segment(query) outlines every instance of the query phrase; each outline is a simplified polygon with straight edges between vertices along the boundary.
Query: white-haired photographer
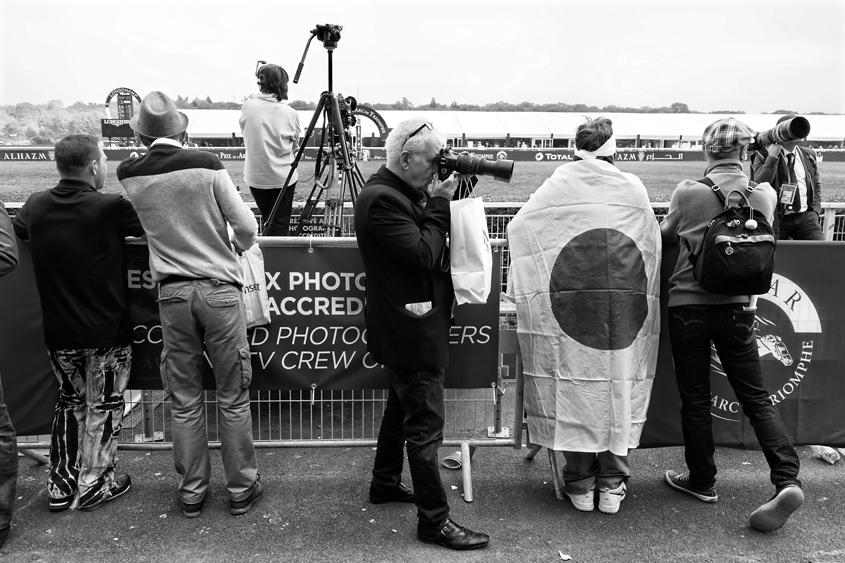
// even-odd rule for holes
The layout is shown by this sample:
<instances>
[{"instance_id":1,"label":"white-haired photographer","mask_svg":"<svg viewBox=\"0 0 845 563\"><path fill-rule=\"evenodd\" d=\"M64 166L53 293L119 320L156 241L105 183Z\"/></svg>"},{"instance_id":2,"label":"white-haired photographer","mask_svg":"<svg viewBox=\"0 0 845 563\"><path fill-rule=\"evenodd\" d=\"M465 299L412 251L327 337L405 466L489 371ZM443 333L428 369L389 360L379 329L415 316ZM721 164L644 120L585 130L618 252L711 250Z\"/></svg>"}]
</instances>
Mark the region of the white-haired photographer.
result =
<instances>
[{"instance_id":1,"label":"white-haired photographer","mask_svg":"<svg viewBox=\"0 0 845 563\"><path fill-rule=\"evenodd\" d=\"M440 477L438 451L442 443L445 418L444 393L444 373L449 361L448 339L454 296L446 253L446 241L450 223L450 203L457 185L456 173L441 182L436 175L444 138L430 122L415 117L402 122L389 134L386 145L387 161L365 184L355 204L355 231L366 275L366 321L368 352L389 370L389 394L380 429L369 494L371 503L416 502L418 518L417 536L419 540L458 550L481 548L488 544L490 537L461 526L450 519L448 500ZM407 447L407 454L414 490L402 485L403 447Z\"/></svg>"}]
</instances>

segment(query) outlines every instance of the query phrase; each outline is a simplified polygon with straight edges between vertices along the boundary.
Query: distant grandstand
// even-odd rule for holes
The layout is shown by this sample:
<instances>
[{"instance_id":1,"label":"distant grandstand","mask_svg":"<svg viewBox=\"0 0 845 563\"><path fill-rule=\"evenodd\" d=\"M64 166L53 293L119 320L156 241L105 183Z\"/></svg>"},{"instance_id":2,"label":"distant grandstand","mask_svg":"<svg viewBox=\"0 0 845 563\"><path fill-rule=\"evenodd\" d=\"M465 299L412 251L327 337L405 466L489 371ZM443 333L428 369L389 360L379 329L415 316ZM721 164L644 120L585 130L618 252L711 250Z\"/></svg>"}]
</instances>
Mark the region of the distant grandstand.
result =
<instances>
[{"instance_id":1,"label":"distant grandstand","mask_svg":"<svg viewBox=\"0 0 845 563\"><path fill-rule=\"evenodd\" d=\"M574 131L585 119L603 116L612 120L619 148L694 148L700 141L702 132L708 124L729 114L670 113L591 113L521 112L409 111L379 110L379 114L391 128L404 119L416 115L424 116L446 135L453 147L480 148L571 148L574 144ZM203 146L242 146L242 139L238 122L240 110L182 110L188 115L190 122L188 132L193 142ZM834 149L845 149L845 115L806 115L811 125L809 143L813 148ZM359 116L354 133L365 147L383 147L383 141L374 122ZM773 127L780 116L773 114L738 114L733 115L756 131L763 131ZM313 111L299 111L303 133L313 117ZM317 123L318 128L322 122L321 118Z\"/></svg>"}]
</instances>

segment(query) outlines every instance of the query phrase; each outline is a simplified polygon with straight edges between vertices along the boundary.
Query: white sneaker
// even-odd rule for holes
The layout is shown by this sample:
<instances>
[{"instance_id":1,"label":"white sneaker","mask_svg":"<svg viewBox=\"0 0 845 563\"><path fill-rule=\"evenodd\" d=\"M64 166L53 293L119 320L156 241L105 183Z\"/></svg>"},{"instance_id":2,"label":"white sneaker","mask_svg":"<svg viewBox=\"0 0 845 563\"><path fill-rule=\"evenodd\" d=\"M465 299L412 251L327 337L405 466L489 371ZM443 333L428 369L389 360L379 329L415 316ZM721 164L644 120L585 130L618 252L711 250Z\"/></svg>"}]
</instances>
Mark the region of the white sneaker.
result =
<instances>
[{"instance_id":1,"label":"white sneaker","mask_svg":"<svg viewBox=\"0 0 845 563\"><path fill-rule=\"evenodd\" d=\"M571 493L564 488L564 492L576 509L583 512L590 512L594 510L595 504L594 497L595 493L594 489L584 494L577 494Z\"/></svg>"},{"instance_id":2,"label":"white sneaker","mask_svg":"<svg viewBox=\"0 0 845 563\"><path fill-rule=\"evenodd\" d=\"M627 487L623 481L617 488L610 490L600 490L598 507L600 512L607 514L614 514L618 512L621 503L626 496Z\"/></svg>"}]
</instances>

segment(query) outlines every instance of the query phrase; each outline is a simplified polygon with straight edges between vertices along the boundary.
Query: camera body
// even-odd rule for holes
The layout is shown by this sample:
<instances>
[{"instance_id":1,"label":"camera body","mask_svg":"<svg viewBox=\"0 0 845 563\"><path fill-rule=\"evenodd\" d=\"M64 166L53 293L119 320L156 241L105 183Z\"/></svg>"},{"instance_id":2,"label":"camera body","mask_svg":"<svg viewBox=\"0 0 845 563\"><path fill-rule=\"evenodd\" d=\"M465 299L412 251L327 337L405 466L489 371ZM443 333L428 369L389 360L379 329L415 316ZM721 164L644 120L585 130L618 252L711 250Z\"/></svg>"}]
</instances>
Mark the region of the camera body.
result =
<instances>
[{"instance_id":1,"label":"camera body","mask_svg":"<svg viewBox=\"0 0 845 563\"><path fill-rule=\"evenodd\" d=\"M357 106L357 100L351 96L345 97L339 93L336 96L341 120L341 124L344 129L354 126L356 124L357 120L353 113Z\"/></svg>"},{"instance_id":2,"label":"camera body","mask_svg":"<svg viewBox=\"0 0 845 563\"><path fill-rule=\"evenodd\" d=\"M466 152L456 153L444 147L439 153L438 162L438 178L442 181L449 177L452 172L468 175L489 175L500 181L510 182L513 173L514 161L505 159L491 160L474 156Z\"/></svg>"},{"instance_id":3,"label":"camera body","mask_svg":"<svg viewBox=\"0 0 845 563\"><path fill-rule=\"evenodd\" d=\"M765 150L768 145L773 144L782 144L806 138L810 131L810 125L808 120L801 116L797 116L783 121L777 124L774 128L758 133L757 134L750 145L750 150Z\"/></svg>"},{"instance_id":4,"label":"camera body","mask_svg":"<svg viewBox=\"0 0 845 563\"><path fill-rule=\"evenodd\" d=\"M324 45L325 48L331 50L337 47L337 43L341 38L340 30L341 31L343 27L339 25L331 24L318 25L311 31L312 35L316 36Z\"/></svg>"}]
</instances>

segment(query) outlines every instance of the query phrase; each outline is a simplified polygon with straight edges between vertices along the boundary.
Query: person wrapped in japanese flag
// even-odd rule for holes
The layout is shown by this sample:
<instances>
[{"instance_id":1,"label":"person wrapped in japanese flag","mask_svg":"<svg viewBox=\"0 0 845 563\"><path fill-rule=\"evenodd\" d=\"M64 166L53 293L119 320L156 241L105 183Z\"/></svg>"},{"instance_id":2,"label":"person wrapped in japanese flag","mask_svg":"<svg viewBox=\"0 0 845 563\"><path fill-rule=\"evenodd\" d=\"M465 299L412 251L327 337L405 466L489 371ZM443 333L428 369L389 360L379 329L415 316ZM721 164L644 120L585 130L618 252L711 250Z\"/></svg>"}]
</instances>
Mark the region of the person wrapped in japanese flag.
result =
<instances>
[{"instance_id":1,"label":"person wrapped in japanese flag","mask_svg":"<svg viewBox=\"0 0 845 563\"><path fill-rule=\"evenodd\" d=\"M615 514L625 496L630 472L627 456L629 449L637 448L645 420L656 366L659 332L659 272L662 246L659 229L643 183L635 176L618 170L612 161L616 148L610 119L596 118L577 127L575 160L558 167L514 217L508 228L511 263L508 280L509 292L516 305L519 341L524 365L525 406L531 443L564 452L566 463L564 471L565 491L576 509L593 511L597 490L599 510Z\"/></svg>"}]
</instances>

